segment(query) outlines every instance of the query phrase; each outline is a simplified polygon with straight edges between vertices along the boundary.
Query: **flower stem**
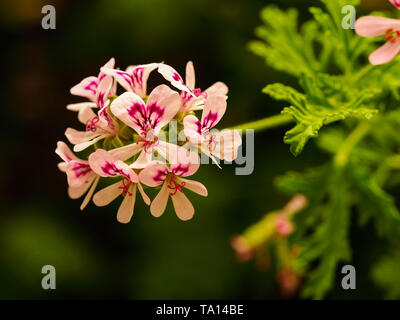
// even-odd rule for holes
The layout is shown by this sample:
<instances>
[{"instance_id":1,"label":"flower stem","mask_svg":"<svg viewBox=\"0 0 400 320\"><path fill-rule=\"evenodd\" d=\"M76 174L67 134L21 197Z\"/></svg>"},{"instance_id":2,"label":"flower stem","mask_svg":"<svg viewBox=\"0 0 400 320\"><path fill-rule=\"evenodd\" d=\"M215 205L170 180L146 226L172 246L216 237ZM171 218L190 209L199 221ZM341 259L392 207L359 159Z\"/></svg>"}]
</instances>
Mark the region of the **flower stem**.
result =
<instances>
[{"instance_id":1,"label":"flower stem","mask_svg":"<svg viewBox=\"0 0 400 320\"><path fill-rule=\"evenodd\" d=\"M358 126L347 138L343 143L337 153L334 159L334 164L338 167L342 167L346 165L348 161L349 156L351 152L354 148L365 136L371 128L371 124L366 121L362 121Z\"/></svg>"},{"instance_id":2,"label":"flower stem","mask_svg":"<svg viewBox=\"0 0 400 320\"><path fill-rule=\"evenodd\" d=\"M278 115L251 122L236 126L230 129L243 130L252 129L256 131L260 131L269 129L284 125L294 121L292 117L290 115L282 114L283 115Z\"/></svg>"}]
</instances>

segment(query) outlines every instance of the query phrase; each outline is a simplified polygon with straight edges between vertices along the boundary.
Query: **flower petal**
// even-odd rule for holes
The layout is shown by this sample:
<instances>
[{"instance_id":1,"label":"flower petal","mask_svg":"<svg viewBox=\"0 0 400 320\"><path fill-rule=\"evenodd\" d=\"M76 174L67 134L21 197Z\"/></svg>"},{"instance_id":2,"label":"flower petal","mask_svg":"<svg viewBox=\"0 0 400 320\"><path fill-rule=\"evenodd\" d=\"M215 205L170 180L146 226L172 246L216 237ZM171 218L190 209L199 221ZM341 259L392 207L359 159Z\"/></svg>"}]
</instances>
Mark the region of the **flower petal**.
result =
<instances>
[{"instance_id":1,"label":"flower petal","mask_svg":"<svg viewBox=\"0 0 400 320\"><path fill-rule=\"evenodd\" d=\"M193 63L194 62L190 61L186 64L186 76L185 80L186 84L187 87L192 90L195 89L195 72L194 68Z\"/></svg>"},{"instance_id":2,"label":"flower petal","mask_svg":"<svg viewBox=\"0 0 400 320\"><path fill-rule=\"evenodd\" d=\"M136 184L135 186L134 184L129 187L128 192L130 192L132 195L127 194L121 204L117 213L117 220L121 223L129 223L133 214L134 210L134 206L136 198Z\"/></svg>"},{"instance_id":3,"label":"flower petal","mask_svg":"<svg viewBox=\"0 0 400 320\"><path fill-rule=\"evenodd\" d=\"M399 52L400 50L400 40L398 40L394 43L390 41L389 41L384 45L375 51L369 56L369 60L372 65L380 65L385 64L389 62L394 59Z\"/></svg>"},{"instance_id":4,"label":"flower petal","mask_svg":"<svg viewBox=\"0 0 400 320\"><path fill-rule=\"evenodd\" d=\"M124 161L127 160L132 157L138 153L143 149L143 144L133 143L128 145L108 151L110 155L116 159Z\"/></svg>"},{"instance_id":5,"label":"flower petal","mask_svg":"<svg viewBox=\"0 0 400 320\"><path fill-rule=\"evenodd\" d=\"M113 157L110 153L102 149L98 149L90 155L88 159L90 166L94 172L103 177L109 177L124 176L136 184L139 181L136 173L126 164L120 160Z\"/></svg>"},{"instance_id":6,"label":"flower petal","mask_svg":"<svg viewBox=\"0 0 400 320\"><path fill-rule=\"evenodd\" d=\"M160 85L153 90L150 95L148 99L146 109L147 119L149 120L154 131L154 136L158 136L160 131L165 125L169 123L179 110L181 106L181 99L179 93L171 89L165 85Z\"/></svg>"},{"instance_id":7,"label":"flower petal","mask_svg":"<svg viewBox=\"0 0 400 320\"><path fill-rule=\"evenodd\" d=\"M215 83L203 92L207 93L207 96L211 96L216 95L226 96L227 95L229 90L226 84L222 82L217 82Z\"/></svg>"},{"instance_id":8,"label":"flower petal","mask_svg":"<svg viewBox=\"0 0 400 320\"><path fill-rule=\"evenodd\" d=\"M205 197L208 196L208 192L205 186L201 183L197 181L190 180L181 178L177 178L179 179L179 181L185 182L184 188L185 188L200 195Z\"/></svg>"},{"instance_id":9,"label":"flower petal","mask_svg":"<svg viewBox=\"0 0 400 320\"><path fill-rule=\"evenodd\" d=\"M190 89L185 85L182 78L176 70L170 66L165 64L160 64L158 68L158 72L168 81L175 87L190 94L194 96Z\"/></svg>"},{"instance_id":10,"label":"flower petal","mask_svg":"<svg viewBox=\"0 0 400 320\"><path fill-rule=\"evenodd\" d=\"M87 98L92 101L96 101L96 97L98 82L98 78L94 76L90 76L82 80L81 82L70 89L70 93L73 95L79 96Z\"/></svg>"},{"instance_id":11,"label":"flower petal","mask_svg":"<svg viewBox=\"0 0 400 320\"><path fill-rule=\"evenodd\" d=\"M160 191L154 199L150 207L151 214L155 217L160 217L164 212L166 208L168 200L169 194L168 186L167 183L164 183Z\"/></svg>"},{"instance_id":12,"label":"flower petal","mask_svg":"<svg viewBox=\"0 0 400 320\"><path fill-rule=\"evenodd\" d=\"M226 98L222 96L212 96L207 98L203 111L202 116L201 123L203 132L209 130L215 126L220 120L224 114L226 110L227 105Z\"/></svg>"},{"instance_id":13,"label":"flower petal","mask_svg":"<svg viewBox=\"0 0 400 320\"><path fill-rule=\"evenodd\" d=\"M146 185L151 187L155 187L162 184L165 180L167 175L169 172L167 165L159 163L154 163L149 165L141 171L140 170L139 177L139 181Z\"/></svg>"},{"instance_id":14,"label":"flower petal","mask_svg":"<svg viewBox=\"0 0 400 320\"><path fill-rule=\"evenodd\" d=\"M89 182L89 180L96 175L90 167L87 161L79 160L72 160L67 164L66 169L67 178L69 186L74 187L76 187Z\"/></svg>"},{"instance_id":15,"label":"flower petal","mask_svg":"<svg viewBox=\"0 0 400 320\"><path fill-rule=\"evenodd\" d=\"M136 94L132 92L125 92L113 101L111 105L111 111L116 117L122 121L127 125L132 128L140 135L145 135L146 131L146 106L143 100Z\"/></svg>"},{"instance_id":16,"label":"flower petal","mask_svg":"<svg viewBox=\"0 0 400 320\"><path fill-rule=\"evenodd\" d=\"M102 207L107 205L117 198L122 192L122 189L120 188L121 184L121 181L119 181L99 191L94 195L93 200L96 206Z\"/></svg>"},{"instance_id":17,"label":"flower petal","mask_svg":"<svg viewBox=\"0 0 400 320\"><path fill-rule=\"evenodd\" d=\"M359 36L366 37L374 37L383 35L390 29L396 29L400 28L400 20L382 17L366 16L358 19L355 23L355 31Z\"/></svg>"},{"instance_id":18,"label":"flower petal","mask_svg":"<svg viewBox=\"0 0 400 320\"><path fill-rule=\"evenodd\" d=\"M74 154L67 145L67 144L61 141L57 142L57 147L55 151L60 157L63 160L67 163L71 161L72 160L79 160L79 158L74 155Z\"/></svg>"},{"instance_id":19,"label":"flower petal","mask_svg":"<svg viewBox=\"0 0 400 320\"><path fill-rule=\"evenodd\" d=\"M137 66L132 66L128 67L126 71L124 71L108 68L102 68L101 71L108 75L113 76L120 85L126 90L134 93L142 97L146 96L147 85L147 81L150 73L160 65L157 63L151 63Z\"/></svg>"},{"instance_id":20,"label":"flower petal","mask_svg":"<svg viewBox=\"0 0 400 320\"><path fill-rule=\"evenodd\" d=\"M184 131L185 136L187 137L192 144L198 144L202 142L203 140L201 133L201 123L199 119L196 116L192 115L188 115L183 119Z\"/></svg>"},{"instance_id":21,"label":"flower petal","mask_svg":"<svg viewBox=\"0 0 400 320\"><path fill-rule=\"evenodd\" d=\"M100 177L97 176L94 181L85 197L80 207L81 212L87 205L92 197L93 194L95 190L97 185L100 178Z\"/></svg>"},{"instance_id":22,"label":"flower petal","mask_svg":"<svg viewBox=\"0 0 400 320\"><path fill-rule=\"evenodd\" d=\"M139 183L137 183L137 187L144 201L147 205L150 205L151 201L149 197L147 195L143 189L142 185Z\"/></svg>"},{"instance_id":23,"label":"flower petal","mask_svg":"<svg viewBox=\"0 0 400 320\"><path fill-rule=\"evenodd\" d=\"M242 143L242 140L239 131L235 130L230 130L226 129L222 131L215 133L214 136L213 141L207 140L201 148L206 147L211 153L222 160L231 161L237 158L239 148ZM211 148L210 146L215 146Z\"/></svg>"},{"instance_id":24,"label":"flower petal","mask_svg":"<svg viewBox=\"0 0 400 320\"><path fill-rule=\"evenodd\" d=\"M173 195L171 195L171 197L174 207L176 213L179 219L183 220L184 221L190 220L193 216L195 211L193 206L192 204L183 192L178 191Z\"/></svg>"}]
</instances>

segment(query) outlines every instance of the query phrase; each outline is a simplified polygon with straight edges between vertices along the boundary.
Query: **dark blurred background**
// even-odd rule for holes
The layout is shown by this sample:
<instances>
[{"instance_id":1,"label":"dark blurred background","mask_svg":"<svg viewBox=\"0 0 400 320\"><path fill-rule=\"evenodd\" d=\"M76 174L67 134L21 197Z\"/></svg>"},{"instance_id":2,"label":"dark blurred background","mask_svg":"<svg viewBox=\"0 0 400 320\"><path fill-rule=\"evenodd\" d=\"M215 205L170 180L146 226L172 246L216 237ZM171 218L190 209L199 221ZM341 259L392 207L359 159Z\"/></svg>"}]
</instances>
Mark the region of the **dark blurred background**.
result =
<instances>
[{"instance_id":1,"label":"dark blurred background","mask_svg":"<svg viewBox=\"0 0 400 320\"><path fill-rule=\"evenodd\" d=\"M230 245L230 238L261 218L266 212L283 206L288 199L274 189L273 178L289 170L298 170L321 163L327 159L311 143L301 156L295 159L283 143L284 128L256 134L255 169L251 176L235 176L233 166L225 166L220 170L214 166L202 166L195 178L207 186L209 193L207 198L189 195L196 209L195 218L187 223L177 219L170 202L165 214L159 219L153 218L141 200L137 201L133 219L129 225L118 224L115 217L120 200L105 208L98 208L91 203L82 213L79 209L81 201L68 199L65 174L57 169L58 157L54 152L57 140L67 141L63 134L67 127L81 128L74 113L65 109L66 104L83 101L69 94L69 89L86 76L97 75L99 69L110 57L116 57L117 66L124 69L128 65L163 61L173 66L183 75L187 60L192 60L195 66L197 86L204 89L220 79L230 87L228 110L219 128L235 125L278 113L282 106L261 93L261 89L269 82L283 82L296 86L296 80L267 68L262 60L247 50L247 43L254 38L254 28L261 24L259 13L264 6L274 3L284 8L295 5L301 12L301 20L308 19L308 6L319 5L318 1L205 0L201 1L173 0L114 0L78 1L2 0L0 6L0 24L2 31L2 64L3 80L1 99L3 118L0 139L2 154L0 161L0 299L29 298L229 299L280 298L273 270L259 271L254 262L242 264L237 261ZM55 265L57 272L57 289L46 291L41 288L41 267L48 264ZM41 25L41 7L47 4L55 5L57 15L56 30L42 30ZM358 281L361 288L352 297L380 297L380 292L370 284L367 274ZM364 1L364 10L378 9L380 1ZM368 240L367 231L358 235L359 249ZM351 297L338 289L331 297ZM161 79L157 73L152 73L150 84Z\"/></svg>"}]
</instances>

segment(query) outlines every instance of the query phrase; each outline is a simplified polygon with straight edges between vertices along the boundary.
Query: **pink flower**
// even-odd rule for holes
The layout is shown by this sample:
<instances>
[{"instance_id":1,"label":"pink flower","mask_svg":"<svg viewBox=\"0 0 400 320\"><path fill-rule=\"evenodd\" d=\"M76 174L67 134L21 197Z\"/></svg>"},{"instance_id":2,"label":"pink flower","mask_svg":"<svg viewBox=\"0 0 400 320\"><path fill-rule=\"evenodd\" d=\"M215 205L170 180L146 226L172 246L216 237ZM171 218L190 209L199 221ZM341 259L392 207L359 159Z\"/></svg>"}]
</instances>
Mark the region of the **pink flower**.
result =
<instances>
[{"instance_id":1,"label":"pink flower","mask_svg":"<svg viewBox=\"0 0 400 320\"><path fill-rule=\"evenodd\" d=\"M224 83L218 82L213 85L204 91L201 91L201 89L195 88L195 73L193 64L190 60L186 66L186 78L184 83L182 78L175 69L169 66L164 64L160 64L158 68L158 72L162 74L166 80L170 81L172 85L181 90L181 104L182 102L181 111L185 113L197 110L201 110L205 100L211 96L217 95L222 96L226 99L227 98L228 88Z\"/></svg>"},{"instance_id":2,"label":"pink flower","mask_svg":"<svg viewBox=\"0 0 400 320\"><path fill-rule=\"evenodd\" d=\"M147 85L147 81L150 73L160 65L157 63L152 63L136 66L130 66L124 71L113 69L113 66L105 66L101 68L101 72L102 72L115 78L118 83L126 90L129 92L132 92L143 98L146 97Z\"/></svg>"},{"instance_id":3,"label":"pink flower","mask_svg":"<svg viewBox=\"0 0 400 320\"><path fill-rule=\"evenodd\" d=\"M76 85L70 90L71 94L79 96L84 97L94 102L95 102L100 98L98 94L98 88L101 82L104 82L106 78L106 74L100 71L98 77L92 76L83 79L80 83ZM113 68L115 64L115 59L111 58L104 66L104 68ZM107 93L111 93L115 94L114 90L110 87ZM110 78L112 77L107 77Z\"/></svg>"},{"instance_id":4,"label":"pink flower","mask_svg":"<svg viewBox=\"0 0 400 320\"><path fill-rule=\"evenodd\" d=\"M194 157L187 162L168 166L162 163L153 163L149 165L139 173L140 181L151 187L162 186L160 191L153 201L150 208L151 214L156 217L160 217L165 211L169 196L171 197L176 214L182 220L189 220L193 217L195 209L182 190L186 189L190 190L202 196L207 196L208 194L207 190L204 185L198 182L186 179L183 178L185 177L193 175L198 169L200 165L196 158L197 154L190 152L190 156Z\"/></svg>"},{"instance_id":5,"label":"pink flower","mask_svg":"<svg viewBox=\"0 0 400 320\"><path fill-rule=\"evenodd\" d=\"M58 164L59 169L67 174L68 188L68 193L71 199L78 199L85 193L89 190L80 208L82 211L86 206L90 200L99 181L99 177L91 168L88 161L82 160L76 157L64 142L58 142L57 144L56 153L65 161Z\"/></svg>"},{"instance_id":6,"label":"pink flower","mask_svg":"<svg viewBox=\"0 0 400 320\"><path fill-rule=\"evenodd\" d=\"M68 140L74 145L74 151L78 152L83 150L104 138L117 135L119 130L119 125L108 113L107 108L109 103L108 98L116 93L113 87L113 78L100 71L99 77L87 77L71 89L71 93L77 95L85 97L93 101L67 105L67 109L78 112L78 120L85 125L85 131L80 131L70 128L67 129L65 133ZM113 67L115 62L113 57L105 66ZM91 109L98 108L99 110L97 114Z\"/></svg>"},{"instance_id":7,"label":"pink flower","mask_svg":"<svg viewBox=\"0 0 400 320\"><path fill-rule=\"evenodd\" d=\"M90 155L88 160L91 168L97 174L102 177L121 177L121 180L97 192L93 198L93 202L98 206L106 206L120 195L122 194L124 198L117 213L117 220L122 223L127 223L130 221L134 211L134 206L136 198L136 190L138 189L145 203L149 206L150 200L144 191L139 181L138 175L126 164L122 161L113 156L113 154L102 149L99 149Z\"/></svg>"},{"instance_id":8,"label":"pink flower","mask_svg":"<svg viewBox=\"0 0 400 320\"><path fill-rule=\"evenodd\" d=\"M141 152L138 158L131 167L134 168L143 168L152 161L152 155L153 151L157 151L159 155L165 159L170 160L170 157L177 154L178 150L183 148L158 139L161 129L168 124L178 111L180 106L180 99L179 94L165 85L159 85L150 93L146 104L139 96L132 92L126 92L113 101L111 106L111 110L114 115L128 126L135 130L140 137L135 144L131 144L131 156Z\"/></svg>"},{"instance_id":9,"label":"pink flower","mask_svg":"<svg viewBox=\"0 0 400 320\"><path fill-rule=\"evenodd\" d=\"M200 145L201 151L211 158L214 162L218 164L215 158L216 157L223 160L232 161L237 157L238 149L242 142L239 132L236 130L224 130L220 132L216 132L210 131L220 120L225 113L227 104L225 98L221 96L211 96L206 100L202 114L201 122L195 115L189 115L185 117L183 121L184 127L184 132L192 145Z\"/></svg>"},{"instance_id":10,"label":"pink flower","mask_svg":"<svg viewBox=\"0 0 400 320\"><path fill-rule=\"evenodd\" d=\"M400 51L400 20L382 17L366 16L368 17L363 17L357 20L355 24L355 30L358 35L364 37L375 37L385 35L384 39L388 42L372 53L369 58L371 65L380 65L385 64L393 60ZM400 9L400 0L389 0L396 8Z\"/></svg>"},{"instance_id":11,"label":"pink flower","mask_svg":"<svg viewBox=\"0 0 400 320\"><path fill-rule=\"evenodd\" d=\"M75 152L79 152L101 140L108 137L112 137L117 135L119 131L119 126L117 122L110 116L107 110L107 104L101 109L100 109L96 115L91 107L84 107L79 110L78 116L78 120L85 125L85 131L79 131L75 129L71 128L67 128L65 134L68 139L71 143L75 145L73 149Z\"/></svg>"}]
</instances>

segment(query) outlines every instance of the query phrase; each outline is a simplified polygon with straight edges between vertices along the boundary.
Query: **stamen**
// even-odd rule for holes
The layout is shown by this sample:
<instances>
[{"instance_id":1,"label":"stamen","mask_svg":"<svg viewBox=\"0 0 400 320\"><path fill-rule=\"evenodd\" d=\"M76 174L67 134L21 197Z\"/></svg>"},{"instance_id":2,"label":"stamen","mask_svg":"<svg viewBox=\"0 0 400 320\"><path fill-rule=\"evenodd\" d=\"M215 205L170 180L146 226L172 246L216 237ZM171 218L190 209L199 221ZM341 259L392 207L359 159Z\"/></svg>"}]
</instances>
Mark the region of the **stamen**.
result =
<instances>
[{"instance_id":1,"label":"stamen","mask_svg":"<svg viewBox=\"0 0 400 320\"><path fill-rule=\"evenodd\" d=\"M130 186L133 182L128 179L129 178L124 177L122 180L122 186L119 187L119 189L122 189L122 193L123 197L126 197L127 193L130 196L132 196L132 193L128 191L128 190Z\"/></svg>"},{"instance_id":2,"label":"stamen","mask_svg":"<svg viewBox=\"0 0 400 320\"><path fill-rule=\"evenodd\" d=\"M174 180L176 179L171 178L169 182L168 187L170 189L174 191L169 193L172 196L176 194L179 191L183 193L183 188L186 184L183 180L180 186L178 183Z\"/></svg>"},{"instance_id":3,"label":"stamen","mask_svg":"<svg viewBox=\"0 0 400 320\"><path fill-rule=\"evenodd\" d=\"M87 133L89 131L96 132L97 129L96 124L97 123L99 122L99 119L96 115L94 118L90 120L91 119L87 120L86 125L86 129Z\"/></svg>"}]
</instances>

